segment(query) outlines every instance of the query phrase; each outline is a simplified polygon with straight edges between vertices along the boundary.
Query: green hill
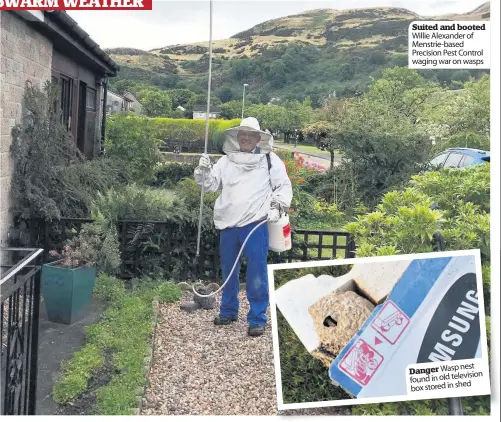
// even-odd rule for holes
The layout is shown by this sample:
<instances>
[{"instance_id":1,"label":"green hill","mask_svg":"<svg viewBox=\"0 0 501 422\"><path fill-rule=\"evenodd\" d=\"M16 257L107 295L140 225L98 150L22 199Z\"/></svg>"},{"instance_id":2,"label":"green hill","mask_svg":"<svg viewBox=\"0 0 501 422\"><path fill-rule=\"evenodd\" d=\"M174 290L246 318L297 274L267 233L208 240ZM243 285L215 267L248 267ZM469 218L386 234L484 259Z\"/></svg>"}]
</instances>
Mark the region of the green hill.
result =
<instances>
[{"instance_id":1,"label":"green hill","mask_svg":"<svg viewBox=\"0 0 501 422\"><path fill-rule=\"evenodd\" d=\"M344 10L320 9L267 21L239 33L225 40L213 41L213 93L223 102L240 98L243 83L249 83L248 94L249 101L266 103L273 97L283 99L302 99L307 95L311 97L314 106L319 106L324 98L335 91L337 96L352 96L364 91L372 76L376 78L383 68L394 66L407 66L407 31L411 21L428 19L443 20L488 20L490 15L490 4L486 3L466 14L429 17L420 16L403 8L379 8ZM167 89L174 88L187 88L198 93L206 92L208 65L208 42L167 46L147 51L125 48L107 50L121 66L121 72L116 80L128 80L147 83ZM455 80L465 81L469 76L479 77L482 71L425 70L422 74L427 78L451 86Z\"/></svg>"}]
</instances>

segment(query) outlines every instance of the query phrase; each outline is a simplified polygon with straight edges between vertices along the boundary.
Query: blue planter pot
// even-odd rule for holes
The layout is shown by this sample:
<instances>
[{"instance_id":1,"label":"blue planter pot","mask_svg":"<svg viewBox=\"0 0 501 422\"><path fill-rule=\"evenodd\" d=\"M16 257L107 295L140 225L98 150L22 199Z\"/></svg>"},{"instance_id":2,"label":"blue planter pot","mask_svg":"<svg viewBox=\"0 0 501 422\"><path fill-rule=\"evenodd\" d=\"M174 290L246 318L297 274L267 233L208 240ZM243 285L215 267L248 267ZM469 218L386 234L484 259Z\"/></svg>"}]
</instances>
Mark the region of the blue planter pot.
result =
<instances>
[{"instance_id":1,"label":"blue planter pot","mask_svg":"<svg viewBox=\"0 0 501 422\"><path fill-rule=\"evenodd\" d=\"M96 275L96 269L93 267L63 268L57 266L59 261L42 265L42 292L48 317L50 321L69 325L80 319L84 316L91 301L95 283Z\"/></svg>"}]
</instances>

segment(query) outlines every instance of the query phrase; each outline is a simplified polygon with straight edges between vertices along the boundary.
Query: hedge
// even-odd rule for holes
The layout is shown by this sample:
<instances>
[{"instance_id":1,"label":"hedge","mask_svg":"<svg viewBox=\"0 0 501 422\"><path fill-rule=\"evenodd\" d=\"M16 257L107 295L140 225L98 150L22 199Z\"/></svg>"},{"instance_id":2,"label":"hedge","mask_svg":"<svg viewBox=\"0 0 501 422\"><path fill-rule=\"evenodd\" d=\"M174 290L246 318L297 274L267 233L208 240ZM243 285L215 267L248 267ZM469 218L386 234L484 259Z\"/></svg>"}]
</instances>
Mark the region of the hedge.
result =
<instances>
[{"instance_id":1,"label":"hedge","mask_svg":"<svg viewBox=\"0 0 501 422\"><path fill-rule=\"evenodd\" d=\"M205 139L205 120L180 119L166 118L152 118L153 131L156 137L164 141L168 140L181 141L195 140L202 141ZM232 120L210 120L209 125L209 140L217 142L222 140L222 132L227 129L236 126L240 125L240 119L234 119Z\"/></svg>"}]
</instances>

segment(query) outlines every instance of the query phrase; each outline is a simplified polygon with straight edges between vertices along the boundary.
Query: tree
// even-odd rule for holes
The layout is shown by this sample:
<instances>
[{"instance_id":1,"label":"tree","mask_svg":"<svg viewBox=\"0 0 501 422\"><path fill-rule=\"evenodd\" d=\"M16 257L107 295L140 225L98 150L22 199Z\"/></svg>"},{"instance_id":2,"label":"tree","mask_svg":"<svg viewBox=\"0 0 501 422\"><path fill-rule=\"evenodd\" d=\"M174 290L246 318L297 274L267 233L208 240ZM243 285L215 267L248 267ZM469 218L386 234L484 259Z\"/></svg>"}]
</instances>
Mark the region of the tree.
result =
<instances>
[{"instance_id":1,"label":"tree","mask_svg":"<svg viewBox=\"0 0 501 422\"><path fill-rule=\"evenodd\" d=\"M296 100L290 101L285 101L283 105L284 111L282 118L282 125L281 129L284 134L284 141L289 142L291 135L295 132L300 130L304 126L311 122L313 115L313 111L311 105L311 101L309 97L306 97L302 103Z\"/></svg>"},{"instance_id":2,"label":"tree","mask_svg":"<svg viewBox=\"0 0 501 422\"><path fill-rule=\"evenodd\" d=\"M280 59L275 61L271 64L269 72L270 82L275 88L280 88L284 86L286 82L286 67L283 61Z\"/></svg>"},{"instance_id":3,"label":"tree","mask_svg":"<svg viewBox=\"0 0 501 422\"><path fill-rule=\"evenodd\" d=\"M454 103L452 113L449 117L449 123L452 133L467 132L476 132L483 135L489 135L490 131L490 75L485 75L480 80L467 82Z\"/></svg>"},{"instance_id":4,"label":"tree","mask_svg":"<svg viewBox=\"0 0 501 422\"><path fill-rule=\"evenodd\" d=\"M197 94L193 96L190 100L187 105L187 108L191 110L193 109L194 105L198 104L205 105L207 104L207 94L205 93L200 93L202 94ZM213 95L211 95L211 105L214 106L220 106L221 104L221 100L217 97Z\"/></svg>"},{"instance_id":5,"label":"tree","mask_svg":"<svg viewBox=\"0 0 501 422\"><path fill-rule=\"evenodd\" d=\"M313 123L306 126L302 129L302 132L313 139L317 147L320 147L322 143L330 153L330 168L332 169L334 166L335 140L334 135L334 128L333 124L327 121L317 121Z\"/></svg>"},{"instance_id":6,"label":"tree","mask_svg":"<svg viewBox=\"0 0 501 422\"><path fill-rule=\"evenodd\" d=\"M390 189L395 187L408 180L412 174L418 173L428 159L432 145L428 135L409 119L402 118L401 114L388 106L384 107L381 103L372 101L366 96L362 98L353 100L344 104L336 120L332 121L334 129L332 138L343 152L345 160L341 165L346 172L350 173L356 187L361 197L369 204Z\"/></svg>"},{"instance_id":7,"label":"tree","mask_svg":"<svg viewBox=\"0 0 501 422\"><path fill-rule=\"evenodd\" d=\"M232 100L233 98L233 93L232 89L228 86L224 86L217 90L216 95L220 99L222 103L226 103Z\"/></svg>"},{"instance_id":8,"label":"tree","mask_svg":"<svg viewBox=\"0 0 501 422\"><path fill-rule=\"evenodd\" d=\"M159 90L147 90L146 92L142 92L141 99L141 103L143 107L145 114L149 117L160 117L162 116L167 117L170 113L172 109L172 101L167 92Z\"/></svg>"},{"instance_id":9,"label":"tree","mask_svg":"<svg viewBox=\"0 0 501 422\"><path fill-rule=\"evenodd\" d=\"M379 104L383 108L389 108L402 117L407 118L417 118L425 103L435 94L444 90L437 85L427 82L416 70L403 67L395 67L384 71L382 77L372 82L366 95L367 99L375 104Z\"/></svg>"},{"instance_id":10,"label":"tree","mask_svg":"<svg viewBox=\"0 0 501 422\"><path fill-rule=\"evenodd\" d=\"M186 108L190 101L196 94L188 89L173 89L167 91L167 95L168 94L172 101L172 107L175 108L179 106Z\"/></svg>"},{"instance_id":11,"label":"tree","mask_svg":"<svg viewBox=\"0 0 501 422\"><path fill-rule=\"evenodd\" d=\"M245 115L250 116L257 118L260 123L261 128L270 130L270 132L275 133L281 132L285 124L286 116L286 111L284 107L277 105L269 105L257 104L249 107L245 113Z\"/></svg>"},{"instance_id":12,"label":"tree","mask_svg":"<svg viewBox=\"0 0 501 422\"><path fill-rule=\"evenodd\" d=\"M225 103L221 105L221 117L225 119L232 119L239 118L241 117L242 107L242 101L240 100L232 100L230 101ZM246 100L246 104L251 105L247 102Z\"/></svg>"}]
</instances>

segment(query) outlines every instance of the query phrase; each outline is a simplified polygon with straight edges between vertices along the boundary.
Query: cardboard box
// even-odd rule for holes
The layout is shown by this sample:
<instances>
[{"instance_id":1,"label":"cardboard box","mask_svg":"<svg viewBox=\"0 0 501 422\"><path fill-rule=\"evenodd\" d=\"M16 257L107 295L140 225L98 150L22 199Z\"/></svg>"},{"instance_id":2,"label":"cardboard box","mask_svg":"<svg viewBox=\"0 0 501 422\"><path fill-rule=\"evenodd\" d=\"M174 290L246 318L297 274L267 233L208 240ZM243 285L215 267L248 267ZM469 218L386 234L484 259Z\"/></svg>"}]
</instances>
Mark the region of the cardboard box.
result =
<instances>
[{"instance_id":1,"label":"cardboard box","mask_svg":"<svg viewBox=\"0 0 501 422\"><path fill-rule=\"evenodd\" d=\"M481 358L480 309L483 313L483 303L478 302L475 255L470 256L446 257L413 260L398 281L384 303L377 306L359 331L344 348L330 366L329 375L333 382L343 388L354 397L361 398L407 395L406 380L406 367L411 364L440 361ZM461 342L451 341L453 335L461 336Z\"/></svg>"}]
</instances>

